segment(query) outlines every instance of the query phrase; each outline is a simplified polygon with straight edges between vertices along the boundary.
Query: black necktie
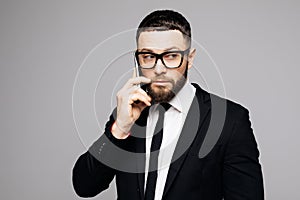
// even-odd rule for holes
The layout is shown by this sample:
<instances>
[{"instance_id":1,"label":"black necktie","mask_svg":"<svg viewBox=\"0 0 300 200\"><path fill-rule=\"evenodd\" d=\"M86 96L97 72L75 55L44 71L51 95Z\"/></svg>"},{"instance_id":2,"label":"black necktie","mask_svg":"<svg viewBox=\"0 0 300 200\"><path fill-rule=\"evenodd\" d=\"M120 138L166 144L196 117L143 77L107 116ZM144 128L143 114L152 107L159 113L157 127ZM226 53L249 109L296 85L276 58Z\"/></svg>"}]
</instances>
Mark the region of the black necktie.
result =
<instances>
[{"instance_id":1,"label":"black necktie","mask_svg":"<svg viewBox=\"0 0 300 200\"><path fill-rule=\"evenodd\" d=\"M164 115L166 111L170 108L171 105L167 103L160 103L157 108L159 111L159 115L157 123L155 129L154 134L152 138L150 159L149 164L147 181L146 186L145 196L145 200L154 200L156 184L157 176L158 160L159 150L162 142L163 132Z\"/></svg>"}]
</instances>

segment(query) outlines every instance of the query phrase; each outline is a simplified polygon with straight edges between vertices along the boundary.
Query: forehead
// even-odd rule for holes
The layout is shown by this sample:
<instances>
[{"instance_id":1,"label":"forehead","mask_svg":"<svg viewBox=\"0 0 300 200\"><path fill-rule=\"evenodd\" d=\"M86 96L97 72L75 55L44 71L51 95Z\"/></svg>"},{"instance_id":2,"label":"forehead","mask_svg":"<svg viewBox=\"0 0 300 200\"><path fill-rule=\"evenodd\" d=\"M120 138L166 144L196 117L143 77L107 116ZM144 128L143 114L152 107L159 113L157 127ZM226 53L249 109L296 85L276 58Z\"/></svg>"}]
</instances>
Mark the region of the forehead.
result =
<instances>
[{"instance_id":1,"label":"forehead","mask_svg":"<svg viewBox=\"0 0 300 200\"><path fill-rule=\"evenodd\" d=\"M176 48L181 49L185 49L186 47L186 42L181 32L177 30L170 30L166 31L146 31L141 33L138 39L138 45L137 43L138 49L148 48L151 49L157 49L162 50L175 47Z\"/></svg>"}]
</instances>

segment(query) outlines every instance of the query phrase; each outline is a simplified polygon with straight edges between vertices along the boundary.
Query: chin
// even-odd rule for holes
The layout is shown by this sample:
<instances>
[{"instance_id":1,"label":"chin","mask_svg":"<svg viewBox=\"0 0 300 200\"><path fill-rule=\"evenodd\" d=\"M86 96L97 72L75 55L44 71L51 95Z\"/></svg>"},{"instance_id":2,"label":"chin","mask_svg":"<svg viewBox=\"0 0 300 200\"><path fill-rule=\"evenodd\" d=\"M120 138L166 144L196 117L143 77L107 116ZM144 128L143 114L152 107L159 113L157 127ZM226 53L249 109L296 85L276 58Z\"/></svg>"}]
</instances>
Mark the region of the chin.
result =
<instances>
[{"instance_id":1,"label":"chin","mask_svg":"<svg viewBox=\"0 0 300 200\"><path fill-rule=\"evenodd\" d=\"M155 103L169 102L175 95L174 91L171 89L173 88L169 89L168 87L162 86L150 86L148 92L149 96L152 98Z\"/></svg>"}]
</instances>

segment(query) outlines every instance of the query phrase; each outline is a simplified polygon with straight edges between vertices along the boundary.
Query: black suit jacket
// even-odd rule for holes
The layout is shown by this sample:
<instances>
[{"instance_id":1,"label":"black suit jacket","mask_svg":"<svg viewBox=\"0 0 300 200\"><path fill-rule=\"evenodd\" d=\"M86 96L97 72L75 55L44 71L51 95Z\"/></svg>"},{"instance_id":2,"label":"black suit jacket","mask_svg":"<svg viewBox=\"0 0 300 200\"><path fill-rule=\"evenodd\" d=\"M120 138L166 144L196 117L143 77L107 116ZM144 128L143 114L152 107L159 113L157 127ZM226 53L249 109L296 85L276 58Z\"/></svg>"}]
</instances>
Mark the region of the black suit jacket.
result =
<instances>
[{"instance_id":1,"label":"black suit jacket","mask_svg":"<svg viewBox=\"0 0 300 200\"><path fill-rule=\"evenodd\" d=\"M169 170L163 194L163 200L180 200L184 199L193 200L236 200L259 200L264 199L263 182L261 168L258 158L259 154L249 119L248 111L240 105L208 93L195 84L196 94L188 114L176 147ZM143 111L133 128L131 136L124 140L118 140L112 136L110 129L115 120L115 110L106 125L105 133L90 147L89 151L80 156L73 169L73 186L78 195L84 197L91 197L96 195L108 188L111 181L116 177L118 200L144 200L144 163L145 141L142 137L146 130L146 122L149 108ZM128 156L127 152L132 152Z\"/></svg>"}]
</instances>

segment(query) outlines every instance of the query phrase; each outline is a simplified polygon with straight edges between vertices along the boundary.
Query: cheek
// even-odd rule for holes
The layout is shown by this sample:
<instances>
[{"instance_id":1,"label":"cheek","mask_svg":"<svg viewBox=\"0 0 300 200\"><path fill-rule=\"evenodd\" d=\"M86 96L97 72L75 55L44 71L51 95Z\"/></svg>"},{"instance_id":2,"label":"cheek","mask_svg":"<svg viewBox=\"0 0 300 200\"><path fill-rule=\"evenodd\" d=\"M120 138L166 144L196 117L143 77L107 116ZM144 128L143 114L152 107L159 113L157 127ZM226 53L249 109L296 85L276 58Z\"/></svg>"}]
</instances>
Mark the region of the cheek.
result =
<instances>
[{"instance_id":1,"label":"cheek","mask_svg":"<svg viewBox=\"0 0 300 200\"><path fill-rule=\"evenodd\" d=\"M182 70L178 70L174 71L171 73L170 73L168 77L170 77L175 83L179 80L185 77L184 76L185 69Z\"/></svg>"},{"instance_id":2,"label":"cheek","mask_svg":"<svg viewBox=\"0 0 300 200\"><path fill-rule=\"evenodd\" d=\"M143 70L142 68L140 76L144 76L148 78L152 77L151 76L151 74L150 70Z\"/></svg>"}]
</instances>

